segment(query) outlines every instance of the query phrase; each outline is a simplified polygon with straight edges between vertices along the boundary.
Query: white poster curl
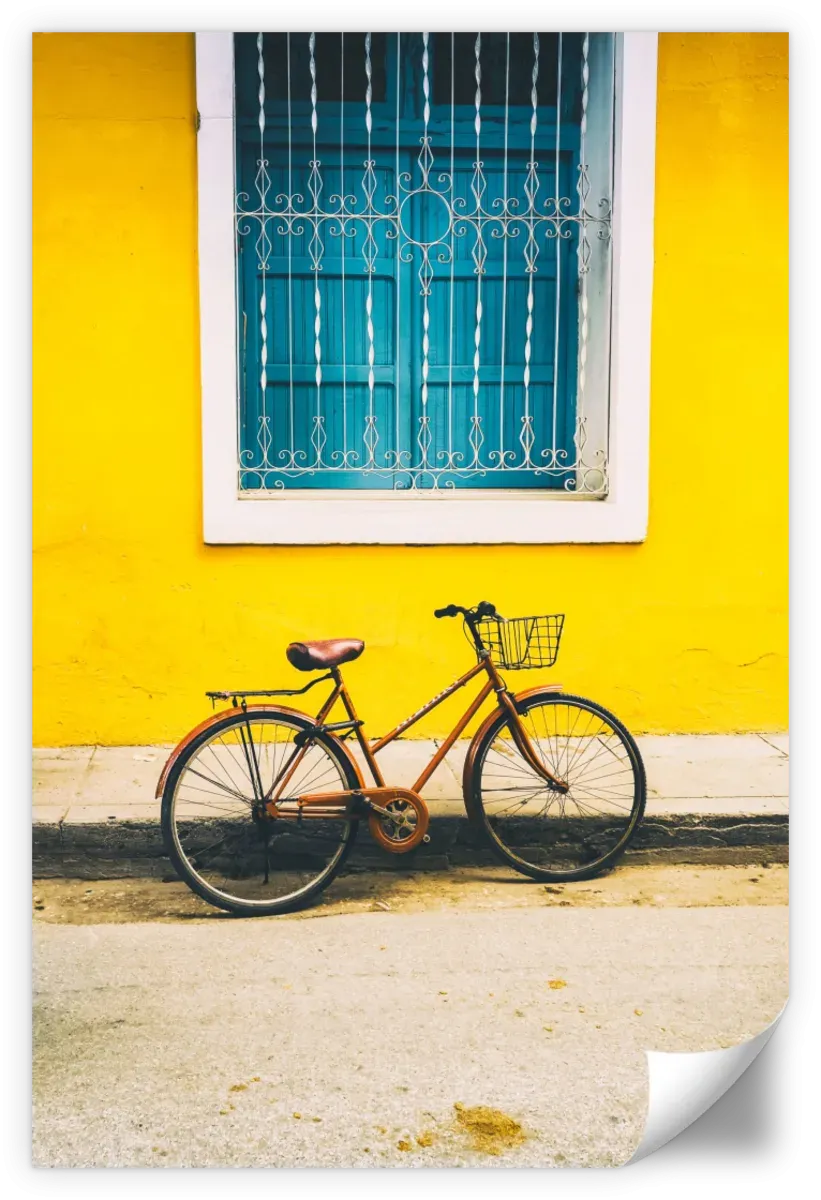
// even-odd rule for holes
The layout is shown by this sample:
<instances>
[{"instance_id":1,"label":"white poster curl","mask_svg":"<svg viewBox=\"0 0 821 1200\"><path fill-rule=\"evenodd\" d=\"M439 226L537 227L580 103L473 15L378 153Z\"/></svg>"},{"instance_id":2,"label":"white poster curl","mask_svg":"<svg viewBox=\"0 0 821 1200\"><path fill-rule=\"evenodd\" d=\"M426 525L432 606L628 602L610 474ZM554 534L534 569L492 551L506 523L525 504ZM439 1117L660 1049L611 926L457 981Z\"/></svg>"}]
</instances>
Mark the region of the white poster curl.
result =
<instances>
[{"instance_id":1,"label":"white poster curl","mask_svg":"<svg viewBox=\"0 0 821 1200\"><path fill-rule=\"evenodd\" d=\"M732 1047L702 1052L672 1053L647 1051L649 1086L648 1112L643 1137L627 1166L647 1157L692 1124L728 1090L751 1064L769 1040L783 1014L784 1009L758 1036Z\"/></svg>"}]
</instances>

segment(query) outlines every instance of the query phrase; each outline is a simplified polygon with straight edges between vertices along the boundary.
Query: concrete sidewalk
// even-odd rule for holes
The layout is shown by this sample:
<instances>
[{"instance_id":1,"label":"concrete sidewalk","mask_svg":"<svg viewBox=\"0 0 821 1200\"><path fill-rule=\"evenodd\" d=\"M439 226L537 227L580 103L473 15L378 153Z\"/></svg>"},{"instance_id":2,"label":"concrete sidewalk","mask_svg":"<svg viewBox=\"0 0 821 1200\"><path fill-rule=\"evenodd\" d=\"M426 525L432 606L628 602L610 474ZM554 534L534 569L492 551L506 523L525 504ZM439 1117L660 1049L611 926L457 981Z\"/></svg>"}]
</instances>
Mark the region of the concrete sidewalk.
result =
<instances>
[{"instance_id":1,"label":"concrete sidewalk","mask_svg":"<svg viewBox=\"0 0 821 1200\"><path fill-rule=\"evenodd\" d=\"M782 847L776 857L783 858L788 834L788 737L784 733L694 736L676 735L638 737L648 777L648 810L636 848L657 851L687 845L715 851L727 847L754 849L754 857L764 845ZM49 875L87 870L80 859L112 860L130 860L162 857L159 835L159 803L154 796L157 780L171 747L101 747L35 748L33 770L34 869ZM416 852L430 866L448 866L455 844L472 845L460 832L465 824L461 788L462 766L468 742L456 743L424 790L432 814L431 845ZM387 782L409 786L432 756L437 742L400 740L385 748L379 759ZM726 860L738 861L737 852Z\"/></svg>"}]
</instances>

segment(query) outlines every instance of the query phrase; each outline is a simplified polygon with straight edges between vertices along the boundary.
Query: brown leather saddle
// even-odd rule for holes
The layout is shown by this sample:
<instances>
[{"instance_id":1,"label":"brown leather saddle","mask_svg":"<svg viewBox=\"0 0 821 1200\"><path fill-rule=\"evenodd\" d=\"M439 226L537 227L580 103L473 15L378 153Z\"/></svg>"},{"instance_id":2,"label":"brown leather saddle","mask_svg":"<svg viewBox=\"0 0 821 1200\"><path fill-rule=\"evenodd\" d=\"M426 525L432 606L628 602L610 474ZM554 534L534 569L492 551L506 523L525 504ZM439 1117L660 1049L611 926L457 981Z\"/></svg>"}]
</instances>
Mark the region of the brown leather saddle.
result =
<instances>
[{"instance_id":1,"label":"brown leather saddle","mask_svg":"<svg viewBox=\"0 0 821 1200\"><path fill-rule=\"evenodd\" d=\"M333 668L356 659L361 655L364 649L364 642L358 639L344 638L304 642L294 642L288 645L286 653L289 662L299 671L308 671Z\"/></svg>"}]
</instances>

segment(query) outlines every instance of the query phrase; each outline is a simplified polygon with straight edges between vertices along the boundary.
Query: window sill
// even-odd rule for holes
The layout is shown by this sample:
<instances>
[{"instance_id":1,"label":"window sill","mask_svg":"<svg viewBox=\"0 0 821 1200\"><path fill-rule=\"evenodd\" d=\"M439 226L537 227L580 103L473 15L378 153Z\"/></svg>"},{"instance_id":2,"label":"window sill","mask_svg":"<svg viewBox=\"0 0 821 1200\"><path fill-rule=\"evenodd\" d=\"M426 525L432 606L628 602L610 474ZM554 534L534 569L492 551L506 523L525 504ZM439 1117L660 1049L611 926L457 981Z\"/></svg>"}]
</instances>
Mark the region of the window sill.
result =
<instances>
[{"instance_id":1,"label":"window sill","mask_svg":"<svg viewBox=\"0 0 821 1200\"><path fill-rule=\"evenodd\" d=\"M355 495L329 491L233 496L223 505L205 504L205 541L214 544L234 543L297 545L336 544L528 544L638 542L646 537L647 505L639 492L627 490L622 496L612 492L607 498L579 495L539 495L494 491L470 494L439 492L372 492Z\"/></svg>"}]
</instances>

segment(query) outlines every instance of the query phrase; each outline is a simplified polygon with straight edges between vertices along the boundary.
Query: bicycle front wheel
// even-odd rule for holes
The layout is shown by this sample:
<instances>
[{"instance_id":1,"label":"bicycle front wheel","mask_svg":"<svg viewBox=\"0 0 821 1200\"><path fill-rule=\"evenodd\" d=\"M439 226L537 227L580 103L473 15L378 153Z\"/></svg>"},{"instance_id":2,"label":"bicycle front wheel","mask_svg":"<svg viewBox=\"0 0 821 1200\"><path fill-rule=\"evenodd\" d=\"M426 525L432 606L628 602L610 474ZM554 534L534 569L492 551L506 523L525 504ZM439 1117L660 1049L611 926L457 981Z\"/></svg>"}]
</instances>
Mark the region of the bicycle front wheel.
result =
<instances>
[{"instance_id":1,"label":"bicycle front wheel","mask_svg":"<svg viewBox=\"0 0 821 1200\"><path fill-rule=\"evenodd\" d=\"M340 806L339 815L316 819L269 818L262 815L259 797L268 795L277 780L284 781L284 803L306 793L344 791L357 788L358 779L344 751L331 740L320 736L300 751L294 736L312 727L312 722L298 714L273 709L229 715L197 736L170 771L162 799L162 824L167 853L186 884L209 903L239 915L270 915L301 907L327 886L341 868L353 844L358 822Z\"/></svg>"},{"instance_id":2,"label":"bicycle front wheel","mask_svg":"<svg viewBox=\"0 0 821 1200\"><path fill-rule=\"evenodd\" d=\"M476 749L472 778L466 798L469 811L481 822L496 853L517 870L536 879L555 882L590 879L614 863L625 850L643 815L646 799L646 781L642 759L634 739L617 718L596 703L579 697L552 692L539 692L520 701L520 719L536 755L549 772L569 786L566 795L553 790L525 759L511 736L505 715L500 713Z\"/></svg>"}]
</instances>

